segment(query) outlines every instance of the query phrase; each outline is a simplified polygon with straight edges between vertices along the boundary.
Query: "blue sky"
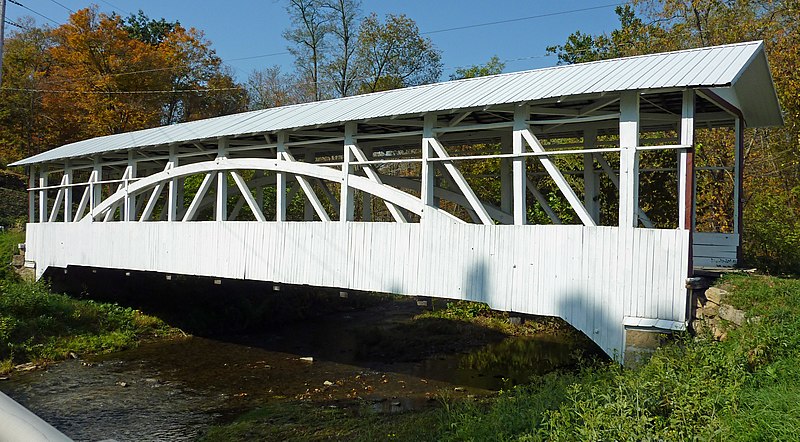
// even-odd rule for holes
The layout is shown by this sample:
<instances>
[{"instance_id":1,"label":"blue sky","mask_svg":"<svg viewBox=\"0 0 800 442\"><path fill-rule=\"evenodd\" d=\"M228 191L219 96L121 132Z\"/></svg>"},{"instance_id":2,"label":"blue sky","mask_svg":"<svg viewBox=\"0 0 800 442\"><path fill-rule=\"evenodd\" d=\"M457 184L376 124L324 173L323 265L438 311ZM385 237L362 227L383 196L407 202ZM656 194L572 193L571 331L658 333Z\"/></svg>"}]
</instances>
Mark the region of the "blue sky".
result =
<instances>
[{"instance_id":1,"label":"blue sky","mask_svg":"<svg viewBox=\"0 0 800 442\"><path fill-rule=\"evenodd\" d=\"M564 42L569 33L579 29L591 33L610 32L618 25L612 0L561 0L557 1L515 0L362 0L362 14L374 12L381 16L388 13L405 14L415 20L423 33L489 22L509 20L587 8L599 7L584 11L445 32L434 32L426 34L443 53L444 79L458 67L482 63L494 55L505 61L507 72L551 66L556 63L555 57L545 57L545 47ZM194 27L203 30L220 57L233 68L238 80L243 81L252 70L276 64L283 66L287 72L292 70L292 57L288 54L265 57L261 55L285 52L287 44L281 34L289 25L284 0L230 0L226 1L190 0L97 0L93 2L80 0L14 0L57 22L64 23L69 15L67 8L74 10L96 3L104 13L115 11L123 15L142 9L149 17L180 21L186 27ZM35 18L38 23L53 23L9 1L7 5L7 19L14 20L27 15ZM13 28L6 26L6 33Z\"/></svg>"}]
</instances>

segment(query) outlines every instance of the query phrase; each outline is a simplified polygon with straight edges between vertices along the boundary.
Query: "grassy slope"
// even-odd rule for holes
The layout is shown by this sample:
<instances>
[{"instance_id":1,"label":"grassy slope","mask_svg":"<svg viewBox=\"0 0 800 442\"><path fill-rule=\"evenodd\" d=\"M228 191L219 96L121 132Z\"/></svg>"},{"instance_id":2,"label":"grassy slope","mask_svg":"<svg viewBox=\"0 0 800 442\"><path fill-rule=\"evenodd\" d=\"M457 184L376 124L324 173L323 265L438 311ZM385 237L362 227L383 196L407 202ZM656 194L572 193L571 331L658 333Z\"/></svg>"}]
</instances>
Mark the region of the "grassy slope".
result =
<instances>
[{"instance_id":1,"label":"grassy slope","mask_svg":"<svg viewBox=\"0 0 800 442\"><path fill-rule=\"evenodd\" d=\"M396 415L352 415L340 410L330 410L309 404L286 403L267 407L245 415L229 426L216 427L206 436L206 440L323 440L346 438L360 440L456 440L460 441L541 440L567 441L578 440L743 440L796 440L800 430L800 293L800 281L756 276L729 276L724 281L733 293L731 302L760 319L731 332L725 342L688 338L660 349L648 363L635 370L624 369L612 363L585 366L579 373L553 373L479 403L443 401L442 409Z\"/></svg>"},{"instance_id":2,"label":"grassy slope","mask_svg":"<svg viewBox=\"0 0 800 442\"><path fill-rule=\"evenodd\" d=\"M625 370L612 365L587 368L577 375L550 375L529 386L505 392L496 399L481 405L463 404L450 408L440 440L685 440L697 437L704 440L794 440L800 432L800 336L800 281L756 276L730 276L724 280L733 292L732 302L747 311L750 316L761 315L761 320L731 332L728 339L721 343L703 339L692 339L662 348L647 364L636 370Z\"/></svg>"},{"instance_id":3,"label":"grassy slope","mask_svg":"<svg viewBox=\"0 0 800 442\"><path fill-rule=\"evenodd\" d=\"M135 310L116 305L75 299L64 295L51 293L47 284L21 281L8 268L7 264L16 245L24 240L24 235L18 232L0 233L0 308L0 372L8 371L15 364L27 362L41 362L66 358L71 351L78 354L108 352L134 347L143 339L173 335L179 332L158 319Z\"/></svg>"}]
</instances>

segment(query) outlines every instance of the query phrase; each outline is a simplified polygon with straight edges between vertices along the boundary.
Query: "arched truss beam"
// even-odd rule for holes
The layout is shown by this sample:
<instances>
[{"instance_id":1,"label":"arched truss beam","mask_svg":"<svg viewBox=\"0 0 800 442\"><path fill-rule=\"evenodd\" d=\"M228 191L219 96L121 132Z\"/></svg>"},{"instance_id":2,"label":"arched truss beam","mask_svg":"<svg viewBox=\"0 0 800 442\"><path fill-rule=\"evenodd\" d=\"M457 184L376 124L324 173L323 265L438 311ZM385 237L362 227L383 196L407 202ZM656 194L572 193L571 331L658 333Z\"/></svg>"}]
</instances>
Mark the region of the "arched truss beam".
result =
<instances>
[{"instance_id":1,"label":"arched truss beam","mask_svg":"<svg viewBox=\"0 0 800 442\"><path fill-rule=\"evenodd\" d=\"M244 170L261 170L286 173L323 180L342 183L345 178L340 170L308 163L254 158L237 159L219 158L213 161L200 162L169 169L143 178L127 186L127 189L121 188L97 206L93 212L83 218L82 222L105 219L108 212L121 205L129 195L135 195L157 186L162 186L171 180L201 173ZM348 181L349 186L402 208L423 218L431 216L445 216L451 220L464 223L463 221L435 207L425 205L420 199L387 185L378 183L368 178L350 174Z\"/></svg>"}]
</instances>

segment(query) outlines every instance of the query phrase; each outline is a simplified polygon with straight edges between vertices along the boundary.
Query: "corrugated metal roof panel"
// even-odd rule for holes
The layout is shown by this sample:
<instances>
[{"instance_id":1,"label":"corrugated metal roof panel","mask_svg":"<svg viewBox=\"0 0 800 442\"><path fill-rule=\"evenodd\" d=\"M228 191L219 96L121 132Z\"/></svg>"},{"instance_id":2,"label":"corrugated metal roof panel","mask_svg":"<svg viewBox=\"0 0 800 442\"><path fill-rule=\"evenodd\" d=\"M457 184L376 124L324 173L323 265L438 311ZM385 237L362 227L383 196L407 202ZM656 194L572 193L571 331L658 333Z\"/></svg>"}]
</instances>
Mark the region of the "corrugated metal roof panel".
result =
<instances>
[{"instance_id":1,"label":"corrugated metal roof panel","mask_svg":"<svg viewBox=\"0 0 800 442\"><path fill-rule=\"evenodd\" d=\"M680 87L704 87L731 86L739 77L755 85L761 92L772 90L755 103L756 95L742 92L739 100L750 127L782 124L782 119L768 68L763 62L751 63L763 49L761 41L735 44L593 62L433 84L325 101L280 107L95 138L66 145L12 164L21 165L85 156L111 151L266 132L388 117L480 107L594 93L660 89ZM755 74L742 76L752 63ZM748 85L741 85L735 90L742 90ZM748 106L759 111L746 111Z\"/></svg>"}]
</instances>

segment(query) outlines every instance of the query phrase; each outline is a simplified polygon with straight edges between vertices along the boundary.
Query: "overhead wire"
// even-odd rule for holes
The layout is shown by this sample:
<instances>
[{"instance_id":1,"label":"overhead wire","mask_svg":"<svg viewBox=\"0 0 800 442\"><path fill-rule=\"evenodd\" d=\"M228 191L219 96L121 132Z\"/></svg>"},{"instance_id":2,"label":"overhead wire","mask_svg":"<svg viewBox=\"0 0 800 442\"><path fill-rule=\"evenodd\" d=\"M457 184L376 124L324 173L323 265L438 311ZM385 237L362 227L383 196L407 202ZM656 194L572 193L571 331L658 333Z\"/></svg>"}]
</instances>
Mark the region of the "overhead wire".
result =
<instances>
[{"instance_id":1,"label":"overhead wire","mask_svg":"<svg viewBox=\"0 0 800 442\"><path fill-rule=\"evenodd\" d=\"M420 34L431 34L455 31L542 18L589 11L628 4L630 2L618 2L602 5L561 11L511 19L479 23L442 29L424 32ZM200 92L209 92L231 90L240 90L240 87L232 88L215 88L171 90L114 91L77 91L62 89L2 89L26 92L48 93L93 94L154 94ZM85 79L122 76L153 72L174 70L186 68L182 65L169 67L130 71L117 73L99 74L92 76L74 78L57 81L45 81L49 84L57 84ZM558 56L558 53L551 52L540 55L534 55L504 59L501 63L507 63ZM226 62L263 58L291 54L287 51L228 59ZM318 80L297 83L298 85L331 84L339 80ZM52 21L57 22L23 5L16 0L7 0L13 3ZM353 78L346 81L369 80L371 76L361 78ZM573 51L573 53L591 52L592 48ZM444 68L455 70L469 67L470 66L458 66ZM70 9L55 0L49 0L67 9ZM107 5L120 9L111 3L103 1Z\"/></svg>"},{"instance_id":2,"label":"overhead wire","mask_svg":"<svg viewBox=\"0 0 800 442\"><path fill-rule=\"evenodd\" d=\"M422 32L421 34L425 35L448 32L452 31L470 29L481 27L531 20L540 18L544 18L581 12L584 12L628 4L630 2L620 2L616 3L608 4L563 11L560 11L510 19L479 23L454 27Z\"/></svg>"},{"instance_id":3,"label":"overhead wire","mask_svg":"<svg viewBox=\"0 0 800 442\"><path fill-rule=\"evenodd\" d=\"M24 5L16 0L8 0L8 2L27 10L47 20L60 26L63 24L59 22Z\"/></svg>"},{"instance_id":4,"label":"overhead wire","mask_svg":"<svg viewBox=\"0 0 800 442\"><path fill-rule=\"evenodd\" d=\"M77 11L75 11L61 3L56 0L49 0L53 3L57 5L74 14Z\"/></svg>"}]
</instances>

